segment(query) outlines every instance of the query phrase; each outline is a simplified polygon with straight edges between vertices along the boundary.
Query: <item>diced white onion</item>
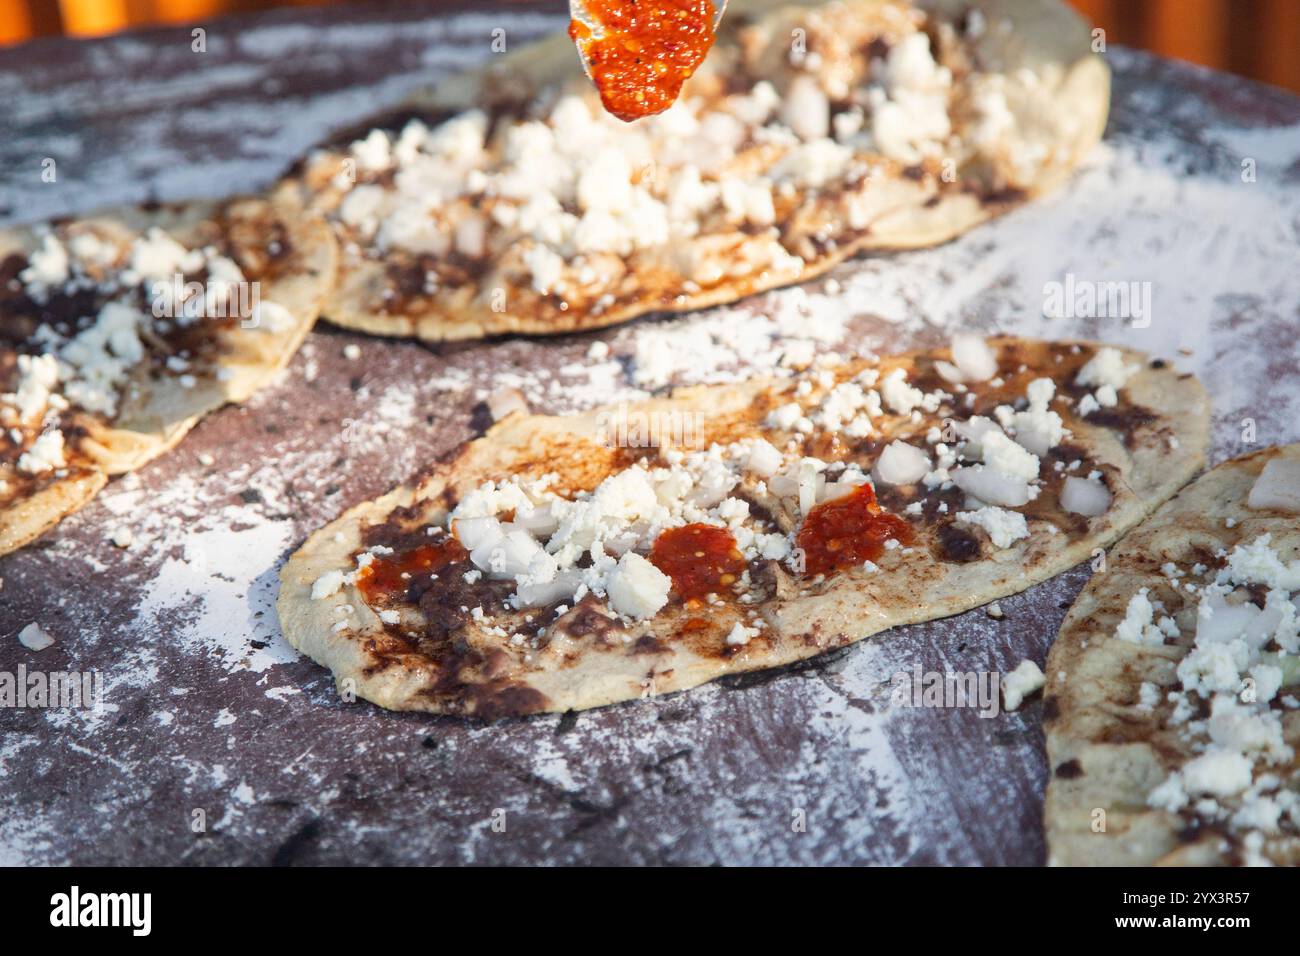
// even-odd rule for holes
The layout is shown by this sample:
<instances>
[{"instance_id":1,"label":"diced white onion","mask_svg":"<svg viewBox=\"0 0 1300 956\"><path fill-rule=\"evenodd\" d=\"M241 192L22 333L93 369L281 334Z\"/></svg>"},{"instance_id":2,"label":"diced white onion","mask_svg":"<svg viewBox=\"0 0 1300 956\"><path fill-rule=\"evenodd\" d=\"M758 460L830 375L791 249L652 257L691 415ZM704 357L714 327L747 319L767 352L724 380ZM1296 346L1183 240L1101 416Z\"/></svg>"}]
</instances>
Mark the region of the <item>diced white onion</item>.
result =
<instances>
[{"instance_id":1,"label":"diced white onion","mask_svg":"<svg viewBox=\"0 0 1300 956\"><path fill-rule=\"evenodd\" d=\"M985 435L991 432L1002 433L1002 429L997 422L983 416L975 416L965 421L952 421L952 427L957 433L969 441L979 443Z\"/></svg>"},{"instance_id":2,"label":"diced white onion","mask_svg":"<svg viewBox=\"0 0 1300 956\"><path fill-rule=\"evenodd\" d=\"M807 515L818 500L819 495L825 483L825 479L819 472L818 463L815 459L803 458L797 465L797 482L800 514Z\"/></svg>"},{"instance_id":3,"label":"diced white onion","mask_svg":"<svg viewBox=\"0 0 1300 956\"><path fill-rule=\"evenodd\" d=\"M487 540L471 551L470 556L472 563L496 579L512 578L527 572L531 561L536 557L544 553L537 541L521 529L512 528L498 540Z\"/></svg>"},{"instance_id":4,"label":"diced white onion","mask_svg":"<svg viewBox=\"0 0 1300 956\"><path fill-rule=\"evenodd\" d=\"M519 586L514 601L517 607L538 607L548 605L571 596L575 593L581 582L581 573L577 571L566 571L558 573L552 581L544 583L537 583Z\"/></svg>"},{"instance_id":5,"label":"diced white onion","mask_svg":"<svg viewBox=\"0 0 1300 956\"><path fill-rule=\"evenodd\" d=\"M941 377L946 381L953 383L962 383L966 381L965 376L954 364L941 360L936 360L935 365L936 369Z\"/></svg>"},{"instance_id":6,"label":"diced white onion","mask_svg":"<svg viewBox=\"0 0 1300 956\"><path fill-rule=\"evenodd\" d=\"M918 448L902 441L894 441L883 450L876 463L872 473L876 481L894 485L905 485L917 482L930 471L930 459Z\"/></svg>"},{"instance_id":7,"label":"diced white onion","mask_svg":"<svg viewBox=\"0 0 1300 956\"><path fill-rule=\"evenodd\" d=\"M951 472L952 481L966 493L987 504L1003 507L1020 507L1029 501L1029 485L1022 479L977 465L972 467L957 468Z\"/></svg>"},{"instance_id":8,"label":"diced white onion","mask_svg":"<svg viewBox=\"0 0 1300 956\"><path fill-rule=\"evenodd\" d=\"M527 415L529 410L525 396L516 388L504 387L496 390L489 394L486 400L487 406L494 422L500 421L516 411Z\"/></svg>"},{"instance_id":9,"label":"diced white onion","mask_svg":"<svg viewBox=\"0 0 1300 956\"><path fill-rule=\"evenodd\" d=\"M1198 645L1204 647L1211 644L1228 643L1239 638L1247 638L1247 634L1261 614L1261 610L1251 603L1229 604L1219 594L1208 594L1203 600L1203 614L1197 618L1196 639Z\"/></svg>"},{"instance_id":10,"label":"diced white onion","mask_svg":"<svg viewBox=\"0 0 1300 956\"><path fill-rule=\"evenodd\" d=\"M818 501L833 500L842 497L850 493L860 486L860 483L844 482L828 482L823 485Z\"/></svg>"},{"instance_id":11,"label":"diced white onion","mask_svg":"<svg viewBox=\"0 0 1300 956\"><path fill-rule=\"evenodd\" d=\"M1295 513L1300 512L1300 459L1274 458L1267 463L1252 487L1247 503L1251 509L1276 509Z\"/></svg>"},{"instance_id":12,"label":"diced white onion","mask_svg":"<svg viewBox=\"0 0 1300 956\"><path fill-rule=\"evenodd\" d=\"M998 372L997 360L992 350L981 336L971 333L958 333L953 338L951 347L954 363L963 375L965 381L980 382L986 381L994 377Z\"/></svg>"},{"instance_id":13,"label":"diced white onion","mask_svg":"<svg viewBox=\"0 0 1300 956\"><path fill-rule=\"evenodd\" d=\"M554 533L559 523L557 518L553 515L550 503L539 506L530 511L516 513L514 524L519 527L538 537L546 537Z\"/></svg>"},{"instance_id":14,"label":"diced white onion","mask_svg":"<svg viewBox=\"0 0 1300 956\"><path fill-rule=\"evenodd\" d=\"M603 548L606 553L617 557L622 555L636 546L639 540L639 535L635 533L626 533L604 538L602 544Z\"/></svg>"},{"instance_id":15,"label":"diced white onion","mask_svg":"<svg viewBox=\"0 0 1300 956\"><path fill-rule=\"evenodd\" d=\"M1042 430L1025 425L1020 425L1017 430L1014 440L1022 447L1041 458L1046 457L1051 449L1050 436Z\"/></svg>"},{"instance_id":16,"label":"diced white onion","mask_svg":"<svg viewBox=\"0 0 1300 956\"><path fill-rule=\"evenodd\" d=\"M1060 501L1064 511L1094 517L1104 514L1110 506L1112 496L1108 489L1099 481L1070 476L1066 478L1061 492Z\"/></svg>"},{"instance_id":17,"label":"diced white onion","mask_svg":"<svg viewBox=\"0 0 1300 956\"><path fill-rule=\"evenodd\" d=\"M453 523L453 530L456 537L465 548L471 552L485 544L490 544L500 539L504 533L498 520L493 517L457 518Z\"/></svg>"},{"instance_id":18,"label":"diced white onion","mask_svg":"<svg viewBox=\"0 0 1300 956\"><path fill-rule=\"evenodd\" d=\"M783 463L783 456L773 445L765 440L759 439L754 442L751 448L747 463L747 470L765 479L775 475Z\"/></svg>"},{"instance_id":19,"label":"diced white onion","mask_svg":"<svg viewBox=\"0 0 1300 956\"><path fill-rule=\"evenodd\" d=\"M727 471L706 472L699 484L688 493L687 500L698 507L703 508L710 508L723 500L734 485L734 480Z\"/></svg>"},{"instance_id":20,"label":"diced white onion","mask_svg":"<svg viewBox=\"0 0 1300 956\"><path fill-rule=\"evenodd\" d=\"M796 478L788 472L784 472L779 475L772 476L772 480L767 482L767 489L778 498L792 498L800 492L800 484Z\"/></svg>"}]
</instances>

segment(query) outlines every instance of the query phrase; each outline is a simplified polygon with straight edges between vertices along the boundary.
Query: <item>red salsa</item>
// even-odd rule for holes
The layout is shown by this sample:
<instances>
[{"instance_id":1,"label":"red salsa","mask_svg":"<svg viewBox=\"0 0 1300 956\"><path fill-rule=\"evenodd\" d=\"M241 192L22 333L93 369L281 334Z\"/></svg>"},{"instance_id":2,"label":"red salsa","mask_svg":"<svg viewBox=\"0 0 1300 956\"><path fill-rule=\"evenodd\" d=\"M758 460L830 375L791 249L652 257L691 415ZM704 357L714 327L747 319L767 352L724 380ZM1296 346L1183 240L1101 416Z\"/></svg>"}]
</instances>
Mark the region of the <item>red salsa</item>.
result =
<instances>
[{"instance_id":1,"label":"red salsa","mask_svg":"<svg viewBox=\"0 0 1300 956\"><path fill-rule=\"evenodd\" d=\"M895 539L906 545L912 538L910 526L902 519L882 511L871 486L864 484L848 494L822 503L811 509L796 537L796 544L804 553L804 575L813 576L875 559L883 552L885 540Z\"/></svg>"},{"instance_id":2,"label":"red salsa","mask_svg":"<svg viewBox=\"0 0 1300 956\"><path fill-rule=\"evenodd\" d=\"M406 592L413 578L420 574L434 572L450 564L466 559L469 554L454 536L448 535L440 541L420 546L402 553L378 557L368 565L357 572L357 585L368 601L397 596Z\"/></svg>"},{"instance_id":3,"label":"red salsa","mask_svg":"<svg viewBox=\"0 0 1300 956\"><path fill-rule=\"evenodd\" d=\"M599 36L579 20L572 20L568 32L583 54L606 111L622 120L630 121L667 110L677 98L684 82L694 73L713 45L715 9L711 0L586 0L585 7L600 30Z\"/></svg>"},{"instance_id":4,"label":"red salsa","mask_svg":"<svg viewBox=\"0 0 1300 956\"><path fill-rule=\"evenodd\" d=\"M701 599L711 593L725 594L744 572L746 563L732 534L724 528L701 524L690 524L664 531L655 541L650 554L650 561L670 578L677 594L684 600Z\"/></svg>"}]
</instances>

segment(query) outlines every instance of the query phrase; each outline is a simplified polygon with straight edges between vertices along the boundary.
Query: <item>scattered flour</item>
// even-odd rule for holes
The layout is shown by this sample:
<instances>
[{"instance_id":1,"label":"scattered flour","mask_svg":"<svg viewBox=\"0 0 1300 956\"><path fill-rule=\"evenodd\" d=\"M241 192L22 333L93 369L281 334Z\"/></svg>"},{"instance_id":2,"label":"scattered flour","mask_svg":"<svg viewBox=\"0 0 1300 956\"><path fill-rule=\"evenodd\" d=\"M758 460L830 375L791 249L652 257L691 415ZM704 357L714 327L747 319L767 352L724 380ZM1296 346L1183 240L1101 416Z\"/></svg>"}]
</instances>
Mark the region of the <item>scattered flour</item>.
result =
<instances>
[{"instance_id":1,"label":"scattered flour","mask_svg":"<svg viewBox=\"0 0 1300 956\"><path fill-rule=\"evenodd\" d=\"M782 366L787 354L868 348L880 351L944 342L955 327L1053 337L1086 336L1151 350L1202 376L1215 399L1218 458L1236 451L1240 418L1251 415L1269 443L1300 439L1300 377L1275 374L1300 362L1294 327L1300 294L1300 196L1292 171L1300 160L1300 125L1262 131L1210 125L1195 146L1167 132L1161 96L1134 95L1121 103L1123 123L1067 188L938 249L855 260L822 280L687 317L647 319L608 332L539 342L497 341L450 353L428 380L364 386L336 443L321 448L284 435L273 461L251 461L216 447L165 487L150 487L137 476L115 481L68 528L112 527L130 518L132 564L110 542L84 551L66 534L7 560L6 571L59 566L65 573L120 574L113 591L139 597L128 629L99 628L93 609L49 606L80 626L59 637L69 655L112 646L112 705L100 713L45 713L42 732L0 736L0 865L78 859L65 834L72 824L87 832L80 801L37 810L8 798L58 759L78 768L81 793L107 801L100 817L107 833L159 788L205 793L225 834L250 845L264 840L266 822L256 797L294 787L305 813L337 815L342 847L375 840L394 847L390 831L356 818L336 786L342 765L364 762L376 779L398 780L427 727L436 726L443 765L462 768L490 760L522 768L542 789L492 795L512 815L584 800L615 822L638 860L701 862L1025 862L1004 845L937 822L1032 804L1044 770L1035 745L995 747L976 775L956 753L935 752L934 721L975 719L967 714L897 713L875 703L881 682L938 646L968 648L955 670L1013 664L971 656L990 625L981 613L908 630L851 651L842 663L740 692L711 686L678 697L583 714L574 730L555 737L555 720L524 721L508 730L411 721L337 705L327 681L305 667L280 634L274 610L279 564L306 532L354 502L323 491L340 473L336 461L382 457L394 483L428 463L405 437L430 413L464 412L500 387L519 388L535 411L562 412ZM0 149L0 204L27 220L143 198L147 189L164 199L270 182L287 160L336 124L482 55L474 47L501 18L469 13L445 20L403 23L428 50L422 68L303 100L269 102L251 122L238 91L275 80L273 68L224 61L233 39L214 33L211 58L196 70L157 69L212 98L201 117L149 111L162 83L117 88L142 114L95 145L95 161L69 173L58 189L36 189L16 171L33 155L81 156L91 147L85 133L50 134L50 115L87 116L99 84L45 72L0 75L13 133ZM493 806L455 786L454 774L440 798L437 825L401 839L412 858L490 861L505 851L487 823ZM1045 284L1080 280L1150 282L1153 314L1142 329L1124 317L1048 319L1043 314ZM324 32L274 24L240 32L239 46L274 61L296 46L316 64L390 42L394 28L350 25ZM214 761L187 756L198 737L253 734L269 714L327 723L340 740L277 741L287 755L274 771L256 770L237 746ZM112 736L120 706L149 693L168 703L154 713L157 731L178 754L163 768ZM189 687L210 687L213 677L256 685L261 711L195 709ZM171 55L148 41L128 39L95 48L95 57L121 58L120 76ZM677 830L638 822L637 799L664 801L676 792L692 807ZM314 336L289 372L312 382L336 346ZM537 847L542 857L582 859L585 838L578 834ZM511 43L557 24L558 18L515 14ZM160 642L180 647L194 670L160 669ZM1146 60L1121 51L1111 55L1120 83ZM229 150L232 129L253 133L257 149ZM795 809L809 820L806 840L789 836ZM1241 182L1240 159L1258 160L1258 182ZM396 345L372 340L354 369ZM263 392L242 413L255 416L276 398ZM542 349L558 352L561 363L526 361ZM518 356L510 373L488 356ZM685 711L680 724L661 719L670 708Z\"/></svg>"}]
</instances>

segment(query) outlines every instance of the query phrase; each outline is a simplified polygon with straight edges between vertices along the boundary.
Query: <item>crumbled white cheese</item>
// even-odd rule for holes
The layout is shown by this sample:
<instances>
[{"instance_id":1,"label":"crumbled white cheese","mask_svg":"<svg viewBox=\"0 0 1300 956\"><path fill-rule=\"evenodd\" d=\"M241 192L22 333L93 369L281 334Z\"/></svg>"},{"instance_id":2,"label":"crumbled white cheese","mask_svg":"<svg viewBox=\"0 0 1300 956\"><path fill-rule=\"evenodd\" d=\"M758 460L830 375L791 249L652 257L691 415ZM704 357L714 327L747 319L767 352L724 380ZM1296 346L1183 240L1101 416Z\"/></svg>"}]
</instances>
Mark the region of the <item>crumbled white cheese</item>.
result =
<instances>
[{"instance_id":1,"label":"crumbled white cheese","mask_svg":"<svg viewBox=\"0 0 1300 956\"><path fill-rule=\"evenodd\" d=\"M955 520L982 528L988 534L993 545L998 548L1009 548L1014 542L1029 536L1029 531L1024 515L997 507L990 506L974 511L958 512Z\"/></svg>"},{"instance_id":2,"label":"crumbled white cheese","mask_svg":"<svg viewBox=\"0 0 1300 956\"><path fill-rule=\"evenodd\" d=\"M853 157L853 150L828 138L823 138L800 144L787 152L772 169L772 177L777 183L788 182L803 188L819 189L843 176Z\"/></svg>"},{"instance_id":3,"label":"crumbled white cheese","mask_svg":"<svg viewBox=\"0 0 1300 956\"><path fill-rule=\"evenodd\" d=\"M1160 690L1158 686L1151 682L1143 681L1140 685L1137 709L1144 711L1152 711L1158 704L1161 698Z\"/></svg>"},{"instance_id":4,"label":"crumbled white cheese","mask_svg":"<svg viewBox=\"0 0 1300 956\"><path fill-rule=\"evenodd\" d=\"M879 392L886 406L892 411L898 414L908 414L923 403L924 395L922 391L907 384L906 373L902 368L891 370L880 382Z\"/></svg>"},{"instance_id":5,"label":"crumbled white cheese","mask_svg":"<svg viewBox=\"0 0 1300 956\"><path fill-rule=\"evenodd\" d=\"M66 463L64 452L64 435L57 429L42 433L33 443L30 448L19 457L17 464L19 470L28 474L37 475L65 467Z\"/></svg>"},{"instance_id":6,"label":"crumbled white cheese","mask_svg":"<svg viewBox=\"0 0 1300 956\"><path fill-rule=\"evenodd\" d=\"M1080 370L1075 379L1075 384L1088 387L1097 386L1108 386L1116 390L1122 388L1132 375L1139 370L1139 365L1126 363L1121 352L1113 347L1102 347Z\"/></svg>"},{"instance_id":7,"label":"crumbled white cheese","mask_svg":"<svg viewBox=\"0 0 1300 956\"><path fill-rule=\"evenodd\" d=\"M20 354L17 358L17 366L20 374L19 383L15 393L4 395L3 400L17 409L19 420L26 421L39 418L50 403L51 395L58 384L59 376L58 364L54 356L49 354L39 355Z\"/></svg>"},{"instance_id":8,"label":"crumbled white cheese","mask_svg":"<svg viewBox=\"0 0 1300 956\"><path fill-rule=\"evenodd\" d=\"M1028 408L1014 413L1011 420L1017 442L1036 455L1043 456L1069 435L1059 414L1050 410L1049 405L1055 393L1055 382L1047 378L1040 378L1030 383L1027 390Z\"/></svg>"},{"instance_id":9,"label":"crumbled white cheese","mask_svg":"<svg viewBox=\"0 0 1300 956\"><path fill-rule=\"evenodd\" d=\"M1182 779L1185 790L1190 794L1206 794L1218 797L1224 797L1239 793L1249 787L1252 777L1250 760L1242 754L1231 751L1214 749L1188 762L1182 770Z\"/></svg>"},{"instance_id":10,"label":"crumbled white cheese","mask_svg":"<svg viewBox=\"0 0 1300 956\"><path fill-rule=\"evenodd\" d=\"M763 439L757 439L752 444L746 464L747 470L763 478L769 478L777 473L781 469L784 459L780 452L770 443Z\"/></svg>"},{"instance_id":11,"label":"crumbled white cheese","mask_svg":"<svg viewBox=\"0 0 1300 956\"><path fill-rule=\"evenodd\" d=\"M1045 682L1045 675L1034 661L1025 659L1011 672L1003 676L1001 682L1006 710L1011 711L1017 710L1025 698L1044 686Z\"/></svg>"},{"instance_id":12,"label":"crumbled white cheese","mask_svg":"<svg viewBox=\"0 0 1300 956\"><path fill-rule=\"evenodd\" d=\"M759 634L759 629L755 627L749 627L740 622L736 622L731 630L727 635L725 640L726 646L743 646L748 644L751 639Z\"/></svg>"},{"instance_id":13,"label":"crumbled white cheese","mask_svg":"<svg viewBox=\"0 0 1300 956\"><path fill-rule=\"evenodd\" d=\"M320 576L313 584L311 592L311 599L316 600L322 599L332 596L340 591L346 582L346 573L339 570L331 570Z\"/></svg>"},{"instance_id":14,"label":"crumbled white cheese","mask_svg":"<svg viewBox=\"0 0 1300 956\"><path fill-rule=\"evenodd\" d=\"M876 61L881 84L868 89L868 98L871 108L871 144L886 156L907 164L917 163L927 155L936 155L951 132L948 104L952 77L948 69L937 64L931 54L929 36L919 31L904 37L891 47L884 61Z\"/></svg>"},{"instance_id":15,"label":"crumbled white cheese","mask_svg":"<svg viewBox=\"0 0 1300 956\"><path fill-rule=\"evenodd\" d=\"M535 244L524 253L524 264L531 274L533 289L544 295L556 291L564 272L565 266L563 258L557 253L545 245Z\"/></svg>"},{"instance_id":16,"label":"crumbled white cheese","mask_svg":"<svg viewBox=\"0 0 1300 956\"><path fill-rule=\"evenodd\" d=\"M46 232L41 239L41 246L29 254L27 267L20 272L19 277L26 287L29 294L38 301L45 301L54 290L68 281L70 277L70 264L67 250L56 235Z\"/></svg>"},{"instance_id":17,"label":"crumbled white cheese","mask_svg":"<svg viewBox=\"0 0 1300 956\"><path fill-rule=\"evenodd\" d=\"M1220 573L1220 579L1237 584L1263 584L1271 589L1289 591L1300 590L1300 559L1284 563L1278 554L1271 546L1272 537L1268 534L1257 536L1250 544L1238 544L1229 555L1226 569Z\"/></svg>"},{"instance_id":18,"label":"crumbled white cheese","mask_svg":"<svg viewBox=\"0 0 1300 956\"><path fill-rule=\"evenodd\" d=\"M1012 440L1000 431L988 431L981 437L980 444L984 463L996 472L1026 481L1032 481L1038 477L1040 468L1040 460L1037 456Z\"/></svg>"},{"instance_id":19,"label":"crumbled white cheese","mask_svg":"<svg viewBox=\"0 0 1300 956\"><path fill-rule=\"evenodd\" d=\"M1153 623L1154 607L1149 598L1147 588L1142 588L1132 596L1128 604L1125 617L1116 628L1114 638L1128 642L1141 645L1162 646L1166 635Z\"/></svg>"}]
</instances>

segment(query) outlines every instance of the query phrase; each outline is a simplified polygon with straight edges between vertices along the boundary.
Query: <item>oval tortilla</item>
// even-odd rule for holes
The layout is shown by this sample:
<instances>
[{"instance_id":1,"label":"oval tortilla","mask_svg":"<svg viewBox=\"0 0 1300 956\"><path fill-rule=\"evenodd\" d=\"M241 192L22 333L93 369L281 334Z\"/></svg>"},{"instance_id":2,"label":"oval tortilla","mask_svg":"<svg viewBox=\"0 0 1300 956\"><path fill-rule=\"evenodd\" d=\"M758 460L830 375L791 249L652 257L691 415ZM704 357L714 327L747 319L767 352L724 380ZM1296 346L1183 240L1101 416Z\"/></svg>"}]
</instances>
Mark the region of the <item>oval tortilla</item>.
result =
<instances>
[{"instance_id":1,"label":"oval tortilla","mask_svg":"<svg viewBox=\"0 0 1300 956\"><path fill-rule=\"evenodd\" d=\"M324 308L324 318L337 325L377 335L417 337L429 341L472 339L504 333L553 334L611 326L651 312L681 312L729 303L745 296L818 276L842 261L862 252L913 249L938 245L1057 186L1099 141L1106 123L1110 93L1109 69L1092 51L1088 25L1060 0L932 0L917 7L952 21L980 9L989 25L972 46L982 68L1003 77L1012 124L997 139L998 157L1049 156L1011 187L979 188L979 170L958 172L971 186L945 182L941 174L907 175L901 165L875 157L885 173L864 198L864 224L850 229L832 198L806 197L796 222L782 222L782 245L802 257L802 265L785 265L725 277L712 285L694 286L660 254L633 255L630 270L612 289L609 303L573 304L536 293L530 284L490 270L481 280L422 297L400 310L388 310L391 258L366 253L343 256L338 286ZM353 131L412 117L435 123L466 109L509 110L545 87L574 85L595 102L568 36L558 35L494 60L487 68L451 78ZM790 31L824 5L736 1L730 6L715 50L685 92L723 78L738 35L744 30L745 44L787 51ZM341 152L316 158L286 184L307 208L331 212L343 197L330 183L344 161ZM708 233L737 257L754 239L738 228ZM847 8L865 18L890 0L846 0ZM483 289L503 288L510 308L502 309ZM336 222L345 250L351 242L348 229ZM833 242L821 241L829 218Z\"/></svg>"},{"instance_id":2,"label":"oval tortilla","mask_svg":"<svg viewBox=\"0 0 1300 956\"><path fill-rule=\"evenodd\" d=\"M107 482L107 475L95 469L81 468L69 470L66 475L39 483L33 491L23 494L0 506L0 555L7 554L29 544L68 515L85 506Z\"/></svg>"},{"instance_id":3,"label":"oval tortilla","mask_svg":"<svg viewBox=\"0 0 1300 956\"><path fill-rule=\"evenodd\" d=\"M330 228L318 217L288 214L283 203L273 200L242 198L220 203L204 202L148 207L124 207L54 224L54 229L89 228L101 236L123 244L155 227L162 228L190 249L227 239L232 242L234 258L264 256L268 237L280 235L288 250L260 282L260 298L286 308L290 319L274 330L234 326L218 331L216 365L196 370L194 387L184 388L175 377L152 378L144 365L137 366L123 391L124 397L114 419L73 410L61 417L61 425L82 431L68 450L74 455L68 477L36 482L14 499L0 505L0 554L17 549L89 501L110 476L135 470L177 444L204 415L228 403L242 401L270 382L286 366L312 327L335 277L337 250ZM0 258L37 249L41 241L36 226L0 230Z\"/></svg>"},{"instance_id":4,"label":"oval tortilla","mask_svg":"<svg viewBox=\"0 0 1300 956\"><path fill-rule=\"evenodd\" d=\"M1165 599L1171 594L1162 567L1167 561L1185 569L1208 555L1270 533L1274 549L1293 555L1300 553L1300 525L1295 514L1247 508L1246 500L1259 473L1274 458L1300 459L1300 444L1265 449L1222 463L1197 479L1124 538L1107 557L1106 571L1094 574L1067 614L1047 660L1044 717L1050 776L1046 792L1045 821L1050 865L1222 865L1230 860L1225 834L1210 828L1191 834L1177 815L1147 805L1150 792L1195 755L1184 737L1163 722L1171 708L1166 702L1146 711L1137 706L1140 684L1150 682L1165 691L1177 684L1176 667L1189 650L1190 638L1161 646L1140 645L1112 638L1132 596L1144 586ZM1274 850L1276 863L1300 864L1300 844L1283 838ZM1284 739L1300 749L1300 712L1290 710L1283 715ZM1104 812L1104 830L1096 830L1099 810ZM1286 767L1270 767L1285 779Z\"/></svg>"},{"instance_id":5,"label":"oval tortilla","mask_svg":"<svg viewBox=\"0 0 1300 956\"><path fill-rule=\"evenodd\" d=\"M601 441L609 408L563 417L513 415L430 471L422 480L355 507L308 539L283 568L278 608L283 631L293 646L333 671L339 688L391 709L470 714L481 717L587 708L695 686L728 674L769 668L805 659L894 627L955 614L1020 591L1074 565L1113 542L1191 478L1202 465L1208 440L1208 401L1198 380L1160 363L1146 364L1124 386L1129 400L1153 416L1126 433L1072 418L1066 424L1075 434L1069 441L1110 474L1114 499L1108 512L1094 519L1063 515L1068 532L1045 520L1029 520L1030 536L1001 551L982 545L981 559L961 564L934 558L937 529L922 524L914 547L884 552L874 573L855 567L831 577L827 587L802 595L795 579L778 575L777 597L761 606L771 640L755 641L733 656L703 653L673 637L686 609L674 603L653 618L626 626L626 641L611 648L581 638L563 646L574 654L561 665L549 656L534 666L484 672L468 660L439 661L413 651L388 633L357 587L348 584L332 599L311 599L314 582L329 571L350 572L365 529L397 515L404 528L444 522L451 502L488 480L559 472L564 486L592 489L612 469L616 454ZM670 396L621 408L619 414L687 415L706 411L718 434L734 441L733 421L759 403L773 401L774 382L757 380L738 384L679 389ZM1027 364L1032 373L1050 375L1055 367L1048 343L996 338L991 344ZM949 354L942 350L881 359L880 369L913 368ZM723 620L728 612L710 607L711 620ZM1141 353L1125 352L1127 360L1145 360ZM345 622L336 608L351 608Z\"/></svg>"}]
</instances>

